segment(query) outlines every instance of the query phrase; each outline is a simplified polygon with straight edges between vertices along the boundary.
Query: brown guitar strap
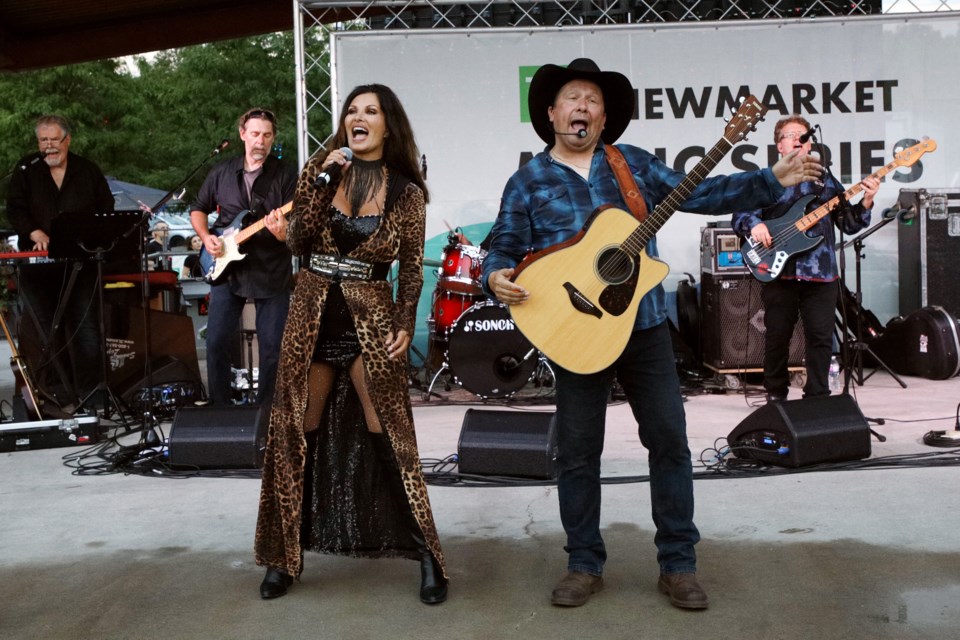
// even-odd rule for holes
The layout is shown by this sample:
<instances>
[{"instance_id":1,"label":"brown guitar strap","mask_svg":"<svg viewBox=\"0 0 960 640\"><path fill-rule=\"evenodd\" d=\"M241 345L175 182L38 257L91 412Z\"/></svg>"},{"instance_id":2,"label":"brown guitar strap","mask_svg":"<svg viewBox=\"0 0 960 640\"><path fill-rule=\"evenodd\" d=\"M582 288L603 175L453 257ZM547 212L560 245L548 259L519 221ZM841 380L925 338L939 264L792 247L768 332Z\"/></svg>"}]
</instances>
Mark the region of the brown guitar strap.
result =
<instances>
[{"instance_id":1,"label":"brown guitar strap","mask_svg":"<svg viewBox=\"0 0 960 640\"><path fill-rule=\"evenodd\" d=\"M636 181L630 171L627 163L621 151L612 144L604 146L608 163L613 171L622 194L631 212L638 221L643 222L646 218L648 211L646 205Z\"/></svg>"}]
</instances>

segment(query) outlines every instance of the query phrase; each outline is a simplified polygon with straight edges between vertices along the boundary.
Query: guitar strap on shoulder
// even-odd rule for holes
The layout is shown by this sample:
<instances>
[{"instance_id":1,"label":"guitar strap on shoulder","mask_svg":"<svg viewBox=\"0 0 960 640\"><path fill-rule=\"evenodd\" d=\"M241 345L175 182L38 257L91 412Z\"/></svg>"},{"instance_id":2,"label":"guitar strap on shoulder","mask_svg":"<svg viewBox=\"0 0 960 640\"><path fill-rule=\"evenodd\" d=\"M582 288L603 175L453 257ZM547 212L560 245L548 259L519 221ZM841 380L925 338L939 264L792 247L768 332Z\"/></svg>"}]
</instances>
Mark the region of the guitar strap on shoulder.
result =
<instances>
[{"instance_id":1,"label":"guitar strap on shoulder","mask_svg":"<svg viewBox=\"0 0 960 640\"><path fill-rule=\"evenodd\" d=\"M614 144L604 146L607 160L616 178L618 184L630 211L638 221L642 222L646 219L648 210L635 179L630 171L627 163L621 151Z\"/></svg>"}]
</instances>

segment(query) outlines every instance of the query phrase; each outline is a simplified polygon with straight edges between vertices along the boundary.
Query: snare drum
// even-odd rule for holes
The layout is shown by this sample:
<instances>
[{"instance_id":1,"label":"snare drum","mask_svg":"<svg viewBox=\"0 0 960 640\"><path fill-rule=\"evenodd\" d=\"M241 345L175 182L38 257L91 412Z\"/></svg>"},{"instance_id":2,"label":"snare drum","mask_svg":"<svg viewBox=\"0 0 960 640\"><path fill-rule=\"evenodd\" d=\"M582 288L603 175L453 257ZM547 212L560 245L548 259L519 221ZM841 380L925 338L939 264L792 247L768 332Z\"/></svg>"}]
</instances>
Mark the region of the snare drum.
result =
<instances>
[{"instance_id":1,"label":"snare drum","mask_svg":"<svg viewBox=\"0 0 960 640\"><path fill-rule=\"evenodd\" d=\"M517 392L532 378L539 360L536 350L516 327L505 306L493 301L484 301L473 305L457 319L451 331L446 360L455 382L482 398L497 398L510 396Z\"/></svg>"},{"instance_id":2,"label":"snare drum","mask_svg":"<svg viewBox=\"0 0 960 640\"><path fill-rule=\"evenodd\" d=\"M482 265L486 252L476 246L457 244L445 247L443 251L440 269L438 275L438 286L444 289L471 295L482 295L481 283Z\"/></svg>"}]
</instances>

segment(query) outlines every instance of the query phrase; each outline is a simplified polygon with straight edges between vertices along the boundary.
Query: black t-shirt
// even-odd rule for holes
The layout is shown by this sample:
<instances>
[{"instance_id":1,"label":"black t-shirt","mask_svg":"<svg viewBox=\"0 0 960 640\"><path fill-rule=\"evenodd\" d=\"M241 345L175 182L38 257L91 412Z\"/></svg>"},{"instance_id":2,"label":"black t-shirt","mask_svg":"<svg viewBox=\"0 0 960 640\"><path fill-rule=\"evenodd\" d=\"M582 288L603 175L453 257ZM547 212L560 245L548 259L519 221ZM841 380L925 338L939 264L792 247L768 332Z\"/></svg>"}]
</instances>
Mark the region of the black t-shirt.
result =
<instances>
[{"instance_id":1,"label":"black t-shirt","mask_svg":"<svg viewBox=\"0 0 960 640\"><path fill-rule=\"evenodd\" d=\"M210 213L220 211L212 230L221 232L241 216L240 226L244 227L262 218L264 214L293 200L297 179L296 169L270 155L263 165L263 170L254 183L255 207L250 211L251 200L243 181L243 156L236 156L218 163L209 173L190 209ZM241 245L239 250L248 257L229 264L226 280L234 294L254 298L272 296L290 288L292 277L291 254L284 243L277 240L265 227Z\"/></svg>"}]
</instances>

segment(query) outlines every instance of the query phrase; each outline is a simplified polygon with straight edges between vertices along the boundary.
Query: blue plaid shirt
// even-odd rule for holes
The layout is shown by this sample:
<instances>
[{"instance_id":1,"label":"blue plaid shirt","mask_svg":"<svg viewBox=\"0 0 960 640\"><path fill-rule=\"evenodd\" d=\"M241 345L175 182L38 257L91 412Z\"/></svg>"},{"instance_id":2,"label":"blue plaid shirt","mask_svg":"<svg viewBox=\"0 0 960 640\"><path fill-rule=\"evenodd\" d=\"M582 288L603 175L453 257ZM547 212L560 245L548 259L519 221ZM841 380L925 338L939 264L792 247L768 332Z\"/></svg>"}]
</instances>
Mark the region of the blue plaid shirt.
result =
<instances>
[{"instance_id":1,"label":"blue plaid shirt","mask_svg":"<svg viewBox=\"0 0 960 640\"><path fill-rule=\"evenodd\" d=\"M806 232L811 237L824 236L825 240L811 250L789 259L784 266L780 278L820 282L829 282L838 279L839 271L834 246L836 242L834 226L840 227L840 220L836 209L821 219ZM830 177L825 177L823 188L812 182L806 182L787 188L774 205L766 208L735 213L732 218L732 227L737 234L744 238L749 237L754 226L766 220L774 219L785 213L788 207L804 195L820 194L807 208L811 211L844 191L842 186ZM850 206L850 215L843 217L843 231L849 235L869 226L871 218L871 209L865 209L859 202Z\"/></svg>"},{"instance_id":2,"label":"blue plaid shirt","mask_svg":"<svg viewBox=\"0 0 960 640\"><path fill-rule=\"evenodd\" d=\"M604 146L601 141L595 150L587 180L568 167L553 160L546 149L514 173L504 189L498 217L491 231L489 252L484 261L482 282L485 292L492 297L487 282L490 274L498 269L515 267L531 250L538 251L569 239L581 230L591 213L599 206L607 204L629 211L605 155ZM784 191L770 169L705 179L679 208L684 211L715 215L772 203ZM684 179L684 174L671 169L646 150L627 145L617 145L623 154L651 212ZM667 315L664 288L658 283L640 302L635 329L646 329L664 322ZM655 236L645 248L649 256L658 256Z\"/></svg>"}]
</instances>

